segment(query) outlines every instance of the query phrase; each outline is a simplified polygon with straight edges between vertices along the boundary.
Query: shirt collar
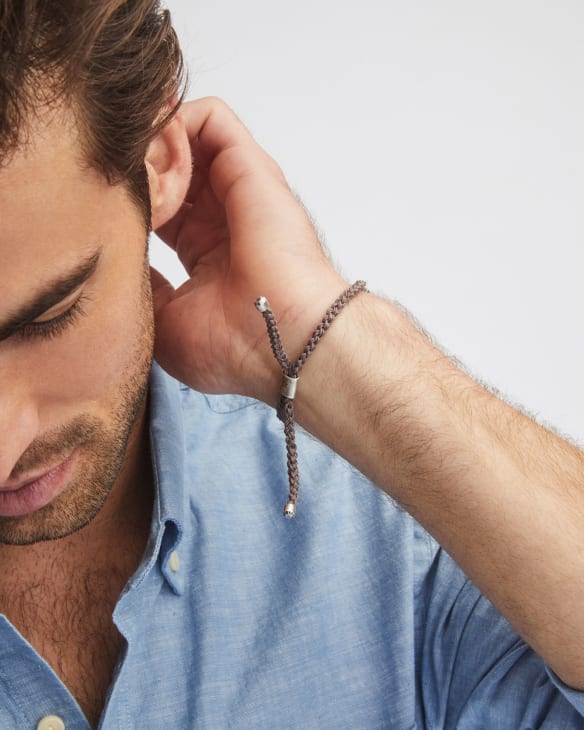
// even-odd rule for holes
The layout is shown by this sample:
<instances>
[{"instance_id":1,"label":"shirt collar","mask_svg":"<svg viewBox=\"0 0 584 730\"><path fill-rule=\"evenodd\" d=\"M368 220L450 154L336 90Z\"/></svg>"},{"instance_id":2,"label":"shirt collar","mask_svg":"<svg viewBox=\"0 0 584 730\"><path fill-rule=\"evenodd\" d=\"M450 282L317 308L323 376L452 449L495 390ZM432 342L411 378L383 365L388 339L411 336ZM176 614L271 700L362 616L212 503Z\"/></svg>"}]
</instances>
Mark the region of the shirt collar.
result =
<instances>
[{"instance_id":1,"label":"shirt collar","mask_svg":"<svg viewBox=\"0 0 584 730\"><path fill-rule=\"evenodd\" d=\"M157 363L153 362L150 380L150 443L155 496L150 539L153 543L151 564L158 558L165 579L176 594L181 595L184 589L184 577L187 555L181 554L180 546L184 531L186 501L184 465L185 449L180 384L163 370Z\"/></svg>"}]
</instances>

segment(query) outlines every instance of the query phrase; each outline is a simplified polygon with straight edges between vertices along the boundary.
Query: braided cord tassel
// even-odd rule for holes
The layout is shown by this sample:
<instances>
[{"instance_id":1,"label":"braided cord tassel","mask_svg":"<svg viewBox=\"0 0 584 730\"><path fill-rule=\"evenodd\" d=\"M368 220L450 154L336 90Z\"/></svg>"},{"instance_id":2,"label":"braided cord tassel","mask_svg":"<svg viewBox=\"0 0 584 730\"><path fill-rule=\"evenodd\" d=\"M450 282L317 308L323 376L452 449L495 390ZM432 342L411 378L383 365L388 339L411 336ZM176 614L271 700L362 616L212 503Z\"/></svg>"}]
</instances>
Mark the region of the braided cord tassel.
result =
<instances>
[{"instance_id":1,"label":"braided cord tassel","mask_svg":"<svg viewBox=\"0 0 584 730\"><path fill-rule=\"evenodd\" d=\"M266 298L261 295L255 302L256 309L262 314L265 321L272 351L282 370L283 376L277 413L284 426L287 456L287 467L289 483L289 495L283 513L286 518L295 517L299 488L298 462L294 423L294 400L300 371L306 361L339 313L356 294L367 290L365 281L358 280L342 294L329 308L315 330L296 362L291 362L284 351L279 331L275 317Z\"/></svg>"}]
</instances>

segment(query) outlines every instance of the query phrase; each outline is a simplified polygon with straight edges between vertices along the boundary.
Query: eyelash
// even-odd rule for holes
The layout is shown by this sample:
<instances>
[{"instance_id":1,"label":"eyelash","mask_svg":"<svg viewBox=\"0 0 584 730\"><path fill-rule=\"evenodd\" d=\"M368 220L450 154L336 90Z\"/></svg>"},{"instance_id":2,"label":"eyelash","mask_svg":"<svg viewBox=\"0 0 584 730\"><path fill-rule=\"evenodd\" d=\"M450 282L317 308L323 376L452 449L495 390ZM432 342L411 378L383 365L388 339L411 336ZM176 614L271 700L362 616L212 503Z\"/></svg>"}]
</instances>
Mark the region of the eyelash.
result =
<instances>
[{"instance_id":1,"label":"eyelash","mask_svg":"<svg viewBox=\"0 0 584 730\"><path fill-rule=\"evenodd\" d=\"M35 323L33 322L23 326L12 335L18 341L30 341L36 339L41 339L50 340L57 337L82 316L86 314L83 304L90 299L85 295L80 295L70 308L59 316L47 321Z\"/></svg>"}]
</instances>

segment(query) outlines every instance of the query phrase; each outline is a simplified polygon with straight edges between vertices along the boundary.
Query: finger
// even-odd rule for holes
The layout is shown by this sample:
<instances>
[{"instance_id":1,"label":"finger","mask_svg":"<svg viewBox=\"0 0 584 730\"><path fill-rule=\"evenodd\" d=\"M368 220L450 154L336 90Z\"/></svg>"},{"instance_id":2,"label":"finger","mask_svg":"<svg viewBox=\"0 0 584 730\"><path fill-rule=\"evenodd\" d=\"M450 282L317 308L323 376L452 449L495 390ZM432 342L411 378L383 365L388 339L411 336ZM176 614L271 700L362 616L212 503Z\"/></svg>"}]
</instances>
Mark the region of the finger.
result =
<instances>
[{"instance_id":1,"label":"finger","mask_svg":"<svg viewBox=\"0 0 584 730\"><path fill-rule=\"evenodd\" d=\"M173 218L157 229L156 234L168 245L176 249L177 238L187 218L191 215L192 206L197 203L207 187L207 194L211 192L209 168L215 157L222 152L244 144L250 147L255 147L258 152L263 153L243 123L226 103L215 97L206 97L200 99L184 103L179 112L185 127L190 145L192 160L192 172L189 187L183 203ZM229 186L234 170L230 170L230 174L225 181L220 177L218 187L222 190Z\"/></svg>"},{"instance_id":2,"label":"finger","mask_svg":"<svg viewBox=\"0 0 584 730\"><path fill-rule=\"evenodd\" d=\"M175 297L175 290L171 283L155 268L150 265L150 275L152 287L154 310L156 314L170 301Z\"/></svg>"},{"instance_id":3,"label":"finger","mask_svg":"<svg viewBox=\"0 0 584 730\"><path fill-rule=\"evenodd\" d=\"M242 144L254 143L252 135L232 109L222 100L216 97L206 97L182 104L181 111L185 123L189 140L197 140L200 146L198 150L202 163L207 163L221 151Z\"/></svg>"},{"instance_id":4,"label":"finger","mask_svg":"<svg viewBox=\"0 0 584 730\"><path fill-rule=\"evenodd\" d=\"M202 223L215 225L225 215L231 236L241 236L243 240L250 231L255 231L259 243L262 238L272 239L277 231L287 227L291 235L306 234L306 216L291 194L282 171L272 158L258 145L244 125L227 104L217 98L211 97L186 103L181 111L193 154L198 154L201 161L194 160L195 167L190 190L178 213L156 233L179 254L188 271L192 271L192 260L199 259L199 253L193 249L197 239L194 235L194 228ZM207 213L210 207L201 205L202 195L212 195L221 210L215 211L211 221L199 214L205 209ZM199 240L211 240L203 235ZM179 253L188 249L188 255Z\"/></svg>"},{"instance_id":5,"label":"finger","mask_svg":"<svg viewBox=\"0 0 584 730\"><path fill-rule=\"evenodd\" d=\"M183 227L185 220L188 216L192 207L188 202L183 202L175 215L167 222L155 230L156 235L166 244L176 251L179 233Z\"/></svg>"},{"instance_id":6,"label":"finger","mask_svg":"<svg viewBox=\"0 0 584 730\"><path fill-rule=\"evenodd\" d=\"M207 97L185 104L181 110L186 129L190 140L194 166L190 190L186 198L186 202L194 202L202 181L206 181L207 175L218 200L224 203L230 188L236 180L249 175L284 179L282 171L270 155L256 142L248 129L230 107L222 100L216 97Z\"/></svg>"},{"instance_id":7,"label":"finger","mask_svg":"<svg viewBox=\"0 0 584 730\"><path fill-rule=\"evenodd\" d=\"M222 210L229 193L238 181L246 178L254 190L251 196L257 200L261 197L265 200L273 185L273 181L285 182L283 174L275 162L255 141L245 126L229 106L215 96L185 103L181 109L181 114L190 143L193 160L193 172L189 189L184 202L175 216L156 231L157 235L166 243L176 250L181 230L184 234L187 221L191 229L196 223L209 224L206 215L199 216L202 208L207 214L211 206L210 195ZM216 222L226 212L217 210L212 220ZM193 236L189 236L189 246L193 245Z\"/></svg>"}]
</instances>

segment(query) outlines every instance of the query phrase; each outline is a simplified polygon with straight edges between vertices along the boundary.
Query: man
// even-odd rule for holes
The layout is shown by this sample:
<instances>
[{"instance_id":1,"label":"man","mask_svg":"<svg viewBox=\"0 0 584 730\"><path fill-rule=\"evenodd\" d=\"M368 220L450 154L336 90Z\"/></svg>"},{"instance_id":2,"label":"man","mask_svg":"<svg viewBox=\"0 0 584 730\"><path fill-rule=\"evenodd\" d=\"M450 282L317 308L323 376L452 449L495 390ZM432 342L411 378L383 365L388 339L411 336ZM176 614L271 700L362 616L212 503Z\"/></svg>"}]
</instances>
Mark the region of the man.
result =
<instances>
[{"instance_id":1,"label":"man","mask_svg":"<svg viewBox=\"0 0 584 730\"><path fill-rule=\"evenodd\" d=\"M154 0L110 0L94 3L0 0L0 541L0 725L4 728L413 728L584 727L584 539L580 525L584 504L584 460L581 452L484 390L437 350L396 306L362 291L338 316L301 371L295 403L297 420L320 441L297 433L302 486L296 519L285 522L280 512L287 488L281 424L275 414L282 376L253 300L265 294L277 318L285 350L295 358L332 301L348 286L324 257L315 232L275 162L259 147L226 104L206 98L176 109L181 65L173 29ZM147 265L147 233L151 226L175 249L191 278L176 291ZM462 572L420 524L454 557Z\"/></svg>"}]
</instances>

